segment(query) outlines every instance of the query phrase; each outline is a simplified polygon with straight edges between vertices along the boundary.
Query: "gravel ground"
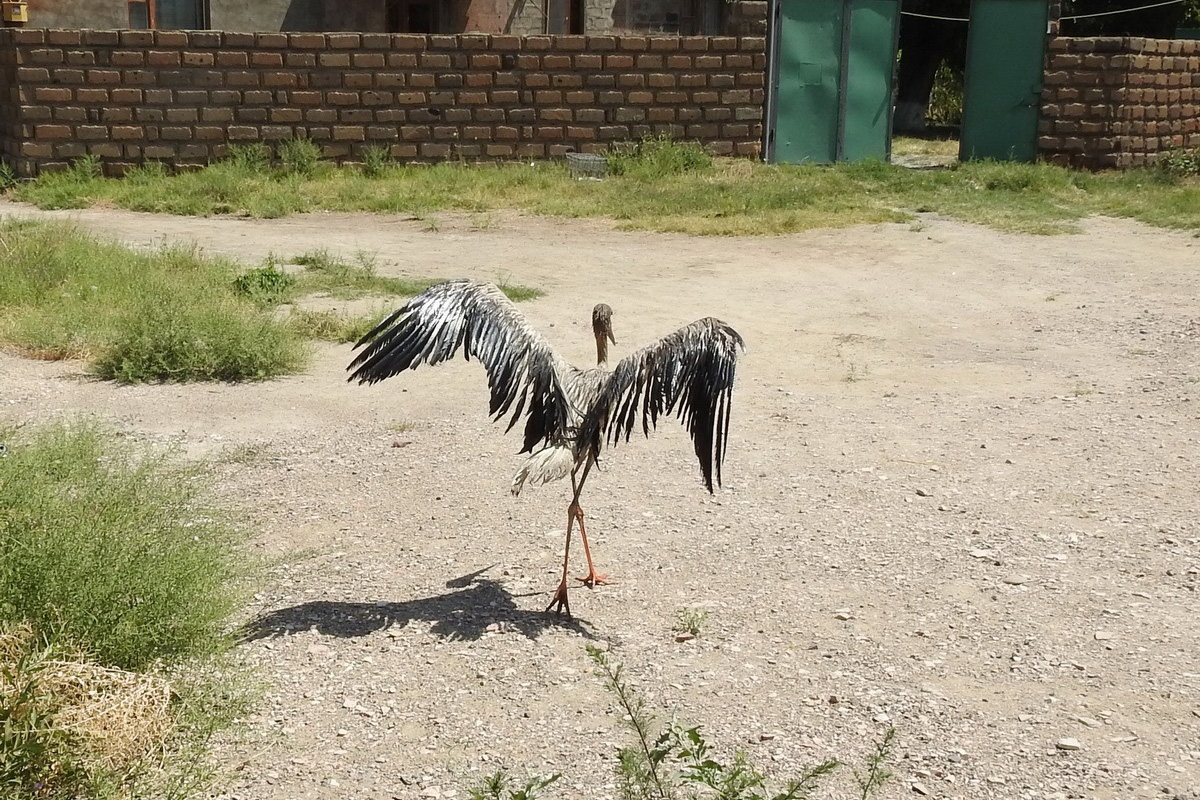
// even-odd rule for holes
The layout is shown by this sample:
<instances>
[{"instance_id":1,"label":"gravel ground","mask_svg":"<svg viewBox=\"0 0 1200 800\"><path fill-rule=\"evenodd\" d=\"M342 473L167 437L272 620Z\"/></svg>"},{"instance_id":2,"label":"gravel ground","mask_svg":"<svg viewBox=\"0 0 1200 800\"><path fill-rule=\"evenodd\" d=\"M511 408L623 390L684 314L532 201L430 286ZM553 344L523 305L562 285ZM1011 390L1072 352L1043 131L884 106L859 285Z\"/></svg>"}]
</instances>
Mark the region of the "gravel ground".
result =
<instances>
[{"instance_id":1,"label":"gravel ground","mask_svg":"<svg viewBox=\"0 0 1200 800\"><path fill-rule=\"evenodd\" d=\"M583 497L595 558L615 585L572 591L573 622L541 614L557 579L569 486L559 484L509 496L520 441L487 421L483 370L461 362L407 374L367 389L343 382L349 347L320 345L308 374L264 384L118 387L84 378L79 364L32 362L0 354L0 415L16 421L91 412L148 441L179 442L190 455L219 458L220 489L258 530L254 546L276 564L245 616L250 634L241 649L269 686L242 739L223 744L218 756L237 771L225 800L323 798L465 798L468 787L495 768L564 776L545 796L614 798L613 751L626 737L584 650L589 642L610 650L651 704L702 726L723 754L741 747L775 779L829 757L860 765L888 725L900 736L884 798L1200 798L1199 530L1195 515L1200 474L1200 309L1196 301L1197 238L1114 220L1088 220L1081 236L1014 236L940 219L764 239L716 240L617 231L603 222L445 216L436 230L408 218L322 214L275 221L171 218L104 210L49 214L0 203L0 213L63 218L136 244L186 240L249 260L323 247L345 255L368 250L387 274L466 276L540 285L548 294L523 310L578 365L592 358L588 314L596 301L615 308L616 357L704 314L722 317L746 337L723 492L706 495L685 434L677 425L611 451ZM708 611L699 637L677 642L677 614L686 607ZM817 797L859 797L846 768Z\"/></svg>"}]
</instances>

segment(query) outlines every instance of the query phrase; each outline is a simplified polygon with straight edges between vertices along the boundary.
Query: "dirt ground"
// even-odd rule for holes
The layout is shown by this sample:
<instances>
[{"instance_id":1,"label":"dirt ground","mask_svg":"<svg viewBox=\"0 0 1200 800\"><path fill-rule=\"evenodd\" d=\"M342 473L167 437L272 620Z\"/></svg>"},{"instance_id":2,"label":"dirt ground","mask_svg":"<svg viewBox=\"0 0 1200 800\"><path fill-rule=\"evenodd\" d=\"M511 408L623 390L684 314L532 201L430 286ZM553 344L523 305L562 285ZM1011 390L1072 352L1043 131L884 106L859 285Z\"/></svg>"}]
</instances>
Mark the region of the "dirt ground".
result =
<instances>
[{"instance_id":1,"label":"dirt ground","mask_svg":"<svg viewBox=\"0 0 1200 800\"><path fill-rule=\"evenodd\" d=\"M776 779L828 757L859 765L886 727L900 736L884 798L1200 798L1200 530L1196 518L1200 468L1200 238L1115 220L1090 220L1083 235L1028 238L940 219L759 239L706 239L616 231L606 223L517 217L444 217L437 230L410 218L319 214L275 221L173 218L104 210L47 214L8 204L0 213L76 219L82 226L135 244L187 241L250 261L319 248L376 254L382 273L506 280L542 287L547 295L522 309L575 364L590 362L589 309L601 300L615 308L616 357L703 315L722 317L750 344L738 375L725 490L706 495L684 431L672 421L651 438L612 449L584 495L595 559L616 584L572 591L573 622L543 616L561 558L568 489L563 483L509 496L520 440L487 421L485 376L475 363L421 369L367 389L344 382L349 346L320 345L308 374L256 385L116 386L82 377L81 365L0 357L0 414L15 421L94 413L141 440L180 443L190 455L220 458L220 487L258 532L254 547L277 561L247 614L250 636L241 649L269 685L244 741L224 744L219 755L238 772L223 798L465 798L468 787L494 768L564 775L546 797L615 797L614 750L627 736L584 651L589 642L608 648L655 707L703 727L724 754L741 747ZM685 606L709 612L698 639L676 642L676 616ZM859 797L848 767L817 798Z\"/></svg>"}]
</instances>

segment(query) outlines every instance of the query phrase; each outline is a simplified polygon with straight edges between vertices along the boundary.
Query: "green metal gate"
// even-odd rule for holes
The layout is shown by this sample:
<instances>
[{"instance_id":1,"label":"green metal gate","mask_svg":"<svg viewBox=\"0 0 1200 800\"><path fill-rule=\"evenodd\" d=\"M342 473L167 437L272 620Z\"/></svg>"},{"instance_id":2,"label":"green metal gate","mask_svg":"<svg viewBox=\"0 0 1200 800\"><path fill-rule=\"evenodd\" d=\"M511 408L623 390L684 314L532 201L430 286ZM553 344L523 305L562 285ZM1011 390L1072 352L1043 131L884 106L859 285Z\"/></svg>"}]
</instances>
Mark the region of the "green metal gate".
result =
<instances>
[{"instance_id":1,"label":"green metal gate","mask_svg":"<svg viewBox=\"0 0 1200 800\"><path fill-rule=\"evenodd\" d=\"M768 161L780 163L829 163L842 160L887 159L890 153L892 94L900 4L899 0L774 0L772 4L769 63L769 84L765 152Z\"/></svg>"},{"instance_id":2,"label":"green metal gate","mask_svg":"<svg viewBox=\"0 0 1200 800\"><path fill-rule=\"evenodd\" d=\"M973 0L971 7L960 152L961 160L990 159L1020 161L1035 161L1037 130L1044 65L1048 4L1043 0Z\"/></svg>"}]
</instances>

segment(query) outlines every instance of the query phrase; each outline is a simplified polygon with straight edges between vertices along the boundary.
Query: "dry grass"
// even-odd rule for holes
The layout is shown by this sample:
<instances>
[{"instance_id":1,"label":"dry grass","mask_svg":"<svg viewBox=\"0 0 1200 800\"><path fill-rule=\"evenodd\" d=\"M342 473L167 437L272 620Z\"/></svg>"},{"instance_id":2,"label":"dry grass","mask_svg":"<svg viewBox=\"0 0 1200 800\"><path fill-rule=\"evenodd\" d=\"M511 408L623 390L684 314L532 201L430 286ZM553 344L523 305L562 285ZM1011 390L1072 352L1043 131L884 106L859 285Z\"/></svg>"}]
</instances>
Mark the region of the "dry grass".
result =
<instances>
[{"instance_id":1,"label":"dry grass","mask_svg":"<svg viewBox=\"0 0 1200 800\"><path fill-rule=\"evenodd\" d=\"M171 685L159 675L132 672L103 666L88 661L78 654L55 647L60 658L40 658L28 665L35 669L39 696L52 706L41 734L65 734L79 743L75 755L80 766L90 773L126 773L162 747L175 729L171 707ZM0 664L9 666L21 663L26 654L38 647L31 627L24 625L0 633ZM13 673L6 669L0 672L0 696L7 700L16 690Z\"/></svg>"}]
</instances>

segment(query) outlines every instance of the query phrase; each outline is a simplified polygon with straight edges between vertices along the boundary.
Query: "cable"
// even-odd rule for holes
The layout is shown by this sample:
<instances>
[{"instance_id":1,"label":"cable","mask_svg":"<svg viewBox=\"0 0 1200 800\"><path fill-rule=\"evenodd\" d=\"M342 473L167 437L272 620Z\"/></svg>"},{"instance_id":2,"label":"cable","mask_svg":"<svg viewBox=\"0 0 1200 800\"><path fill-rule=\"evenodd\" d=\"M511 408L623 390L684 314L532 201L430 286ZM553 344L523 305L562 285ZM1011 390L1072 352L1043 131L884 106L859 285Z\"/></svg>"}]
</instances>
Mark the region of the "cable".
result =
<instances>
[{"instance_id":1,"label":"cable","mask_svg":"<svg viewBox=\"0 0 1200 800\"><path fill-rule=\"evenodd\" d=\"M1074 20L1099 17L1131 12L1170 5L1182 2L1184 0L1165 0L1165 2L1159 2L1143 6L1089 14L1067 16L1063 16L1058 19L1062 20Z\"/></svg>"},{"instance_id":2,"label":"cable","mask_svg":"<svg viewBox=\"0 0 1200 800\"><path fill-rule=\"evenodd\" d=\"M912 12L908 12L902 11L901 14L905 16L916 17L927 19L946 21L965 22L969 22L969 18L962 18L948 17L929 15ZM1172 2L1180 2L1183 0L1172 0Z\"/></svg>"},{"instance_id":3,"label":"cable","mask_svg":"<svg viewBox=\"0 0 1200 800\"><path fill-rule=\"evenodd\" d=\"M1180 3L1185 0L1164 0L1164 1L1137 7L1087 14L1058 17L1060 21L1070 21L1100 17L1133 12ZM942 21L969 22L969 18L961 18L930 15L913 12L902 11L901 15Z\"/></svg>"}]
</instances>

